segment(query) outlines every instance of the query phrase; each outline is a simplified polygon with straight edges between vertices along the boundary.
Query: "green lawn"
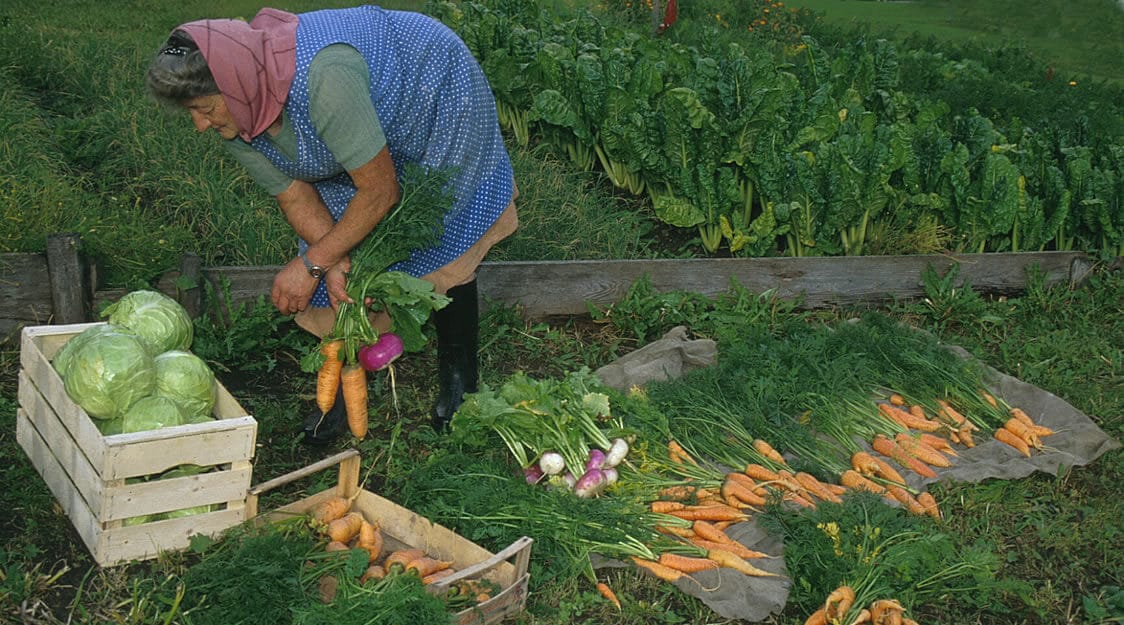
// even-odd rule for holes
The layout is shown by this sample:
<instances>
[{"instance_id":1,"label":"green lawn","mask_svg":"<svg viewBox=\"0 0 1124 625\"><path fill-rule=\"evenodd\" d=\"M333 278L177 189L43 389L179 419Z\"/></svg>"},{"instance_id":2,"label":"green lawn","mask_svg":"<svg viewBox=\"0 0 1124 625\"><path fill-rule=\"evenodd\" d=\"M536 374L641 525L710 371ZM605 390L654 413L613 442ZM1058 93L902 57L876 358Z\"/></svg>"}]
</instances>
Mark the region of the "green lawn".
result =
<instances>
[{"instance_id":1,"label":"green lawn","mask_svg":"<svg viewBox=\"0 0 1124 625\"><path fill-rule=\"evenodd\" d=\"M1124 8L1112 0L923 0L896 2L879 2L868 0L790 0L789 6L805 8L822 13L825 23L843 27L868 25L877 30L891 31L902 38L915 33L950 41L995 46L1010 44L1023 44L1036 55L1045 67L1051 66L1066 77L1090 76L1117 82L1124 81Z\"/></svg>"}]
</instances>

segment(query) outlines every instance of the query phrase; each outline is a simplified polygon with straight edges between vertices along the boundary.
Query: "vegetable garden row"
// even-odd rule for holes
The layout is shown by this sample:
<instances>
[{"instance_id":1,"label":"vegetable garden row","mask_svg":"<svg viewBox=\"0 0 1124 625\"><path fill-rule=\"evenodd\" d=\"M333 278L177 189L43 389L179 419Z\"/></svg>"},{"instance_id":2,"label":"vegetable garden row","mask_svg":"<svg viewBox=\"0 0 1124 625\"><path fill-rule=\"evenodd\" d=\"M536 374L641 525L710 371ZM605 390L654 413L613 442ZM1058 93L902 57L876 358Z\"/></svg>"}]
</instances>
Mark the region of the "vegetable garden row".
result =
<instances>
[{"instance_id":1,"label":"vegetable garden row","mask_svg":"<svg viewBox=\"0 0 1124 625\"><path fill-rule=\"evenodd\" d=\"M524 146L532 138L558 147L580 170L600 169L617 188L650 197L657 217L673 226L696 229L706 251L748 255L813 255L928 252L945 246L960 252L1094 249L1110 257L1124 252L1124 152L1119 101L1102 111L1065 113L1070 98L1044 94L1060 108L1045 115L1013 107L985 113L990 101L955 109L940 96L944 83L1001 81L983 66L922 49L900 49L888 40L867 38L834 47L807 36L788 42L784 38L701 36L686 41L657 38L616 26L587 12L565 19L525 1L489 2L430 2L429 10L456 30L481 62L493 86L502 123ZM1027 85L1011 84L1012 91L1026 91Z\"/></svg>"}]
</instances>

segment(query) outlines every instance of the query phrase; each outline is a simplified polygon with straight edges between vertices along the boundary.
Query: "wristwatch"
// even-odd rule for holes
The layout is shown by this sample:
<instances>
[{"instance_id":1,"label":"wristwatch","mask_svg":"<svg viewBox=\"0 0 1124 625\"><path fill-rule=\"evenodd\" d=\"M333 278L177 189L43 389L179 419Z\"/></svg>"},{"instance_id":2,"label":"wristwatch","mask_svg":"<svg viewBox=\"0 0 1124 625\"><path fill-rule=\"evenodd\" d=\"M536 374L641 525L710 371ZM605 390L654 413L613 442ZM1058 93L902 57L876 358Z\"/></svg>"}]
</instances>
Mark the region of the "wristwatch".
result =
<instances>
[{"instance_id":1,"label":"wristwatch","mask_svg":"<svg viewBox=\"0 0 1124 625\"><path fill-rule=\"evenodd\" d=\"M306 253L300 254L300 258L303 262L310 276L318 280L323 277L325 270L323 267L311 263L307 257Z\"/></svg>"}]
</instances>

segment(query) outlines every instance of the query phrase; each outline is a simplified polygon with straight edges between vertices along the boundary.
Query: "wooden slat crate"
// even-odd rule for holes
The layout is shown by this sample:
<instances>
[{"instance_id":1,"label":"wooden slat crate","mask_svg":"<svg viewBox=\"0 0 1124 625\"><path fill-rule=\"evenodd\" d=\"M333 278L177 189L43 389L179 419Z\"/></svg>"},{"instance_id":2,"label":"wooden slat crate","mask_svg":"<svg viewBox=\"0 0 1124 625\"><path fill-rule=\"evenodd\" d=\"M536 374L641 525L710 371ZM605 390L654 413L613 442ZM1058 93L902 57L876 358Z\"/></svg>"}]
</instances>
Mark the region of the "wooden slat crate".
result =
<instances>
[{"instance_id":1,"label":"wooden slat crate","mask_svg":"<svg viewBox=\"0 0 1124 625\"><path fill-rule=\"evenodd\" d=\"M96 323L52 326L27 326L21 331L21 344L16 438L70 519L97 563L104 566L154 557L161 551L185 548L193 534L214 535L247 519L245 501L252 479L252 459L256 444L257 424L220 383L217 387L214 421L104 437L86 412L71 400L50 361L66 341ZM206 505L216 508L211 512L126 526L125 519ZM184 463L212 468L198 475L149 481L135 479L155 476Z\"/></svg>"},{"instance_id":2,"label":"wooden slat crate","mask_svg":"<svg viewBox=\"0 0 1124 625\"><path fill-rule=\"evenodd\" d=\"M452 562L458 573L427 586L430 592L443 593L460 580L482 578L497 584L502 590L488 600L456 614L457 625L492 625L521 612L525 607L529 581L528 572L532 539L523 537L494 554L454 532L378 495L359 487L360 454L355 450L349 450L252 488L247 498L247 510L254 523L265 523L308 514L311 509L323 501L335 497L355 497L350 510L361 512L369 521L378 523L384 536L386 552L406 548L422 548L429 556ZM339 478L336 486L263 514L257 515L258 497L267 491L332 467L339 464Z\"/></svg>"}]
</instances>

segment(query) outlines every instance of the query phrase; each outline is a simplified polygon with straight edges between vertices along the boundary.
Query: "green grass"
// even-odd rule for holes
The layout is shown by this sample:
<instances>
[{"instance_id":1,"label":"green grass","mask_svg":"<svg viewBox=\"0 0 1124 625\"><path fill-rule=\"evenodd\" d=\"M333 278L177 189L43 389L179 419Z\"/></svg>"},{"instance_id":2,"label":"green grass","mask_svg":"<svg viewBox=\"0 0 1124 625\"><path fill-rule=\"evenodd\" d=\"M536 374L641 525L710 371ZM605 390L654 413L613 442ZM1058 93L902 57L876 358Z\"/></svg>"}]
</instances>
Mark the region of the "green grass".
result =
<instances>
[{"instance_id":1,"label":"green grass","mask_svg":"<svg viewBox=\"0 0 1124 625\"><path fill-rule=\"evenodd\" d=\"M912 35L963 44L974 44L994 49L1014 44L1030 51L1043 69L1053 67L1060 79L1089 77L1119 82L1124 80L1124 9L1112 0L994 0L984 1L962 0L919 0L907 2L878 2L870 0L790 0L789 6L805 8L821 13L825 23L839 27L868 28L904 38Z\"/></svg>"}]
</instances>

